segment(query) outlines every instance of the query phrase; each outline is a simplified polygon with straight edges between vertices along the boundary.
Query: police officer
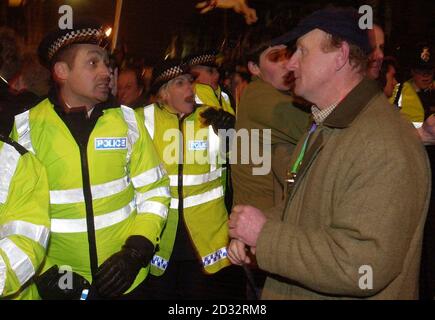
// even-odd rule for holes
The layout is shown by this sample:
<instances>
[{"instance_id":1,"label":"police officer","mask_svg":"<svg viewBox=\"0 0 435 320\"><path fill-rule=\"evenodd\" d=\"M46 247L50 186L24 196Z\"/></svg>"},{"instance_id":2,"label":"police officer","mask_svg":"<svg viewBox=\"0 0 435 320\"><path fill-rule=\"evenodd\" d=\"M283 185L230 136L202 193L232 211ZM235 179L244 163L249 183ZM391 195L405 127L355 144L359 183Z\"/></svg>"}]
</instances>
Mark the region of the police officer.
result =
<instances>
[{"instance_id":1,"label":"police officer","mask_svg":"<svg viewBox=\"0 0 435 320\"><path fill-rule=\"evenodd\" d=\"M192 84L192 79L180 61L168 60L160 64L154 73L152 92L157 98L158 102L140 109L146 129L152 138L168 172L170 179L171 201L167 225L163 233L159 248L152 261L151 273L155 275L150 277L146 287L150 299L200 299L229 297L234 292L216 289L216 279L209 274L215 274L231 264L227 258L228 230L226 226L227 216L224 199L224 189L222 183L222 162L219 158L220 141L215 131L228 127L228 118L208 118L210 108L206 106L196 106Z\"/></svg>"},{"instance_id":2,"label":"police officer","mask_svg":"<svg viewBox=\"0 0 435 320\"><path fill-rule=\"evenodd\" d=\"M43 299L77 299L83 294L83 300L89 288L92 297L116 298L131 292L147 276L150 262L166 219L169 201L168 178L148 134L139 123L134 111L127 107L117 107L108 102L110 76L107 53L104 48L106 38L99 24L92 21L82 21L74 24L73 29L55 30L45 37L39 47L40 58L51 71L55 84L47 98L28 111L16 116L12 136L29 150L44 164L47 170L50 193L51 240L46 260L37 281L39 293ZM57 278L64 273L57 266L69 266L73 276L72 285L59 287Z\"/></svg>"},{"instance_id":3,"label":"police officer","mask_svg":"<svg viewBox=\"0 0 435 320\"><path fill-rule=\"evenodd\" d=\"M414 122L422 122L435 112L435 87L434 78L435 64L432 49L430 45L424 43L418 45L415 51L411 67L411 72L412 78L405 82L397 85L390 100L396 104L401 109L401 113L405 115L409 119Z\"/></svg>"},{"instance_id":4,"label":"police officer","mask_svg":"<svg viewBox=\"0 0 435 320\"><path fill-rule=\"evenodd\" d=\"M32 279L44 259L49 237L50 224L49 217L49 198L47 177L44 168L36 158L21 146L6 137L0 135L0 298L13 299L34 299L38 297L37 291Z\"/></svg>"},{"instance_id":5,"label":"police officer","mask_svg":"<svg viewBox=\"0 0 435 320\"><path fill-rule=\"evenodd\" d=\"M231 104L229 96L224 92L222 90L219 84L219 80L220 76L217 68L218 66L216 61L217 57L215 53L211 51L209 52L199 53L193 54L185 58L184 62L189 68L191 73L195 79L194 87L196 103L215 107L221 109L234 115L235 114Z\"/></svg>"}]
</instances>

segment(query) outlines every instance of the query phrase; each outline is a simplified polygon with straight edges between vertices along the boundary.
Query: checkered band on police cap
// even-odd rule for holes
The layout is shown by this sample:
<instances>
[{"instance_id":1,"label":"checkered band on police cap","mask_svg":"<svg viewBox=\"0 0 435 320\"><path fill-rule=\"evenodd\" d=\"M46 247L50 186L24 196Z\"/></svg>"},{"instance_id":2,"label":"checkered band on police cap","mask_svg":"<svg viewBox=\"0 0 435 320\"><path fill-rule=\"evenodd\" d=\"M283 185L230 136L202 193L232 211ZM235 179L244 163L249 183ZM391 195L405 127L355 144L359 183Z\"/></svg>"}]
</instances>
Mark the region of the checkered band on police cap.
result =
<instances>
[{"instance_id":1,"label":"checkered band on police cap","mask_svg":"<svg viewBox=\"0 0 435 320\"><path fill-rule=\"evenodd\" d=\"M91 44L103 47L103 46L108 44L108 40L103 31L102 24L93 19L82 18L75 21L72 29L62 29L58 27L45 35L38 47L38 53L41 63L48 68L51 66L53 59L60 50L72 44Z\"/></svg>"},{"instance_id":2,"label":"checkered band on police cap","mask_svg":"<svg viewBox=\"0 0 435 320\"><path fill-rule=\"evenodd\" d=\"M190 56L192 57L186 59L186 64L187 62L188 66L205 65L215 65L216 63L216 55L212 53L205 53L203 54L198 55Z\"/></svg>"},{"instance_id":3,"label":"checkered band on police cap","mask_svg":"<svg viewBox=\"0 0 435 320\"><path fill-rule=\"evenodd\" d=\"M176 65L164 70L163 69L159 75L158 74L154 82L157 83L162 83L162 84L171 80L185 73L185 72L181 65Z\"/></svg>"},{"instance_id":4,"label":"checkered band on police cap","mask_svg":"<svg viewBox=\"0 0 435 320\"><path fill-rule=\"evenodd\" d=\"M50 45L48 49L47 56L48 60L51 60L56 53L62 48L74 43L92 43L98 45L100 44L104 37L104 34L101 28L100 29L90 28L86 28L84 29L72 30L59 38Z\"/></svg>"}]
</instances>

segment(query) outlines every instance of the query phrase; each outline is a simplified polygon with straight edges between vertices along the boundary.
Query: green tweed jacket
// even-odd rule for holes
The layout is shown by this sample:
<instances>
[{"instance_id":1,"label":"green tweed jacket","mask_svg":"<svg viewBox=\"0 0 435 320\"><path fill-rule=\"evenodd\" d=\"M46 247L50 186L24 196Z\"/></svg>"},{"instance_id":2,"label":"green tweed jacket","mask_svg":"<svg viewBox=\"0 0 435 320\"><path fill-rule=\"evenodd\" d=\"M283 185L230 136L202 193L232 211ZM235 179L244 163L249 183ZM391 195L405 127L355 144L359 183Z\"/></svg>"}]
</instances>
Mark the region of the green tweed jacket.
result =
<instances>
[{"instance_id":1,"label":"green tweed jacket","mask_svg":"<svg viewBox=\"0 0 435 320\"><path fill-rule=\"evenodd\" d=\"M259 267L271 273L266 281L262 299L416 299L418 295L418 276L423 228L429 202L431 174L425 150L410 122L402 118L390 105L375 83L365 79L353 89L312 135L303 161L283 210L270 213L275 217L268 220L261 233L257 245L257 259ZM301 147L300 142L293 155L297 155Z\"/></svg>"}]
</instances>

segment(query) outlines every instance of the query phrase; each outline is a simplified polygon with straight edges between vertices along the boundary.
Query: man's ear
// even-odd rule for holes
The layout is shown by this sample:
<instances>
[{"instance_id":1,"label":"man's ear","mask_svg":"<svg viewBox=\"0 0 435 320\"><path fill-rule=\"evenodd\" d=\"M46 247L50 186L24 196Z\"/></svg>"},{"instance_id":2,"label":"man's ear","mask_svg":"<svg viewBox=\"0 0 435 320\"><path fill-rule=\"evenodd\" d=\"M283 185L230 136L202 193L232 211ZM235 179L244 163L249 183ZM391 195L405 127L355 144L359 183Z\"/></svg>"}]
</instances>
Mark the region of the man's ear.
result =
<instances>
[{"instance_id":1,"label":"man's ear","mask_svg":"<svg viewBox=\"0 0 435 320\"><path fill-rule=\"evenodd\" d=\"M337 53L335 58L336 68L337 71L341 70L349 61L349 56L350 48L348 43L346 42L342 42L342 45L338 48Z\"/></svg>"},{"instance_id":2,"label":"man's ear","mask_svg":"<svg viewBox=\"0 0 435 320\"><path fill-rule=\"evenodd\" d=\"M55 79L61 81L66 81L68 78L70 70L68 64L65 62L59 61L61 62L56 62L53 68L53 71Z\"/></svg>"},{"instance_id":3,"label":"man's ear","mask_svg":"<svg viewBox=\"0 0 435 320\"><path fill-rule=\"evenodd\" d=\"M249 61L248 64L248 69L251 74L255 76L259 76L260 74L260 70L259 66L255 63L251 61Z\"/></svg>"}]
</instances>

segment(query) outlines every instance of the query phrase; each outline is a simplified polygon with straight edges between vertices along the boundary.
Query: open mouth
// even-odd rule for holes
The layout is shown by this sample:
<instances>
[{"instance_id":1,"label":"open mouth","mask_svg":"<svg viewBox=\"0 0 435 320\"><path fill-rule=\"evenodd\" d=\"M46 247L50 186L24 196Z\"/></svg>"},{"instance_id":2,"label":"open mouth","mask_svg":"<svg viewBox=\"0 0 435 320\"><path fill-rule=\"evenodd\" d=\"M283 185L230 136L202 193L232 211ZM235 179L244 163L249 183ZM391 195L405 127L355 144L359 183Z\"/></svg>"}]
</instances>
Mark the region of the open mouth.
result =
<instances>
[{"instance_id":1,"label":"open mouth","mask_svg":"<svg viewBox=\"0 0 435 320\"><path fill-rule=\"evenodd\" d=\"M288 72L290 73L285 74L283 78L286 85L290 85L295 82L296 78L293 72Z\"/></svg>"},{"instance_id":2,"label":"open mouth","mask_svg":"<svg viewBox=\"0 0 435 320\"><path fill-rule=\"evenodd\" d=\"M109 87L108 84L100 84L96 86L97 89L101 91L107 92L109 91Z\"/></svg>"},{"instance_id":3,"label":"open mouth","mask_svg":"<svg viewBox=\"0 0 435 320\"><path fill-rule=\"evenodd\" d=\"M185 98L185 102L190 103L194 103L195 102L193 94L192 96L189 96Z\"/></svg>"}]
</instances>

